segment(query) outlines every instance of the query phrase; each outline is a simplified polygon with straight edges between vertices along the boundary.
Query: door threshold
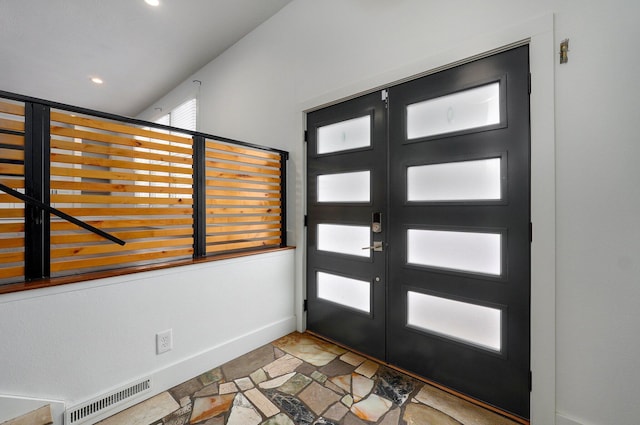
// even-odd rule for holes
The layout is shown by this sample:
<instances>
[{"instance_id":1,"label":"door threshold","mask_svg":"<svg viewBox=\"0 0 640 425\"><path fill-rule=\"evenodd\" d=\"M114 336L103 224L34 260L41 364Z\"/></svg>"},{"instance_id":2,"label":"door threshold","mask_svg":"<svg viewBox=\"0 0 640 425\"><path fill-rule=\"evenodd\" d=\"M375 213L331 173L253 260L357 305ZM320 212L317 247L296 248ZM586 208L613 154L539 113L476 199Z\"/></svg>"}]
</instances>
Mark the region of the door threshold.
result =
<instances>
[{"instance_id":1,"label":"door threshold","mask_svg":"<svg viewBox=\"0 0 640 425\"><path fill-rule=\"evenodd\" d=\"M462 399L482 408L493 412L523 425L530 425L530 421L486 403L430 380L426 378L371 356L353 349L343 344L312 331L306 330L305 333L319 339L335 345L347 350L374 362L387 367L429 385L448 393L458 398Z\"/></svg>"}]
</instances>

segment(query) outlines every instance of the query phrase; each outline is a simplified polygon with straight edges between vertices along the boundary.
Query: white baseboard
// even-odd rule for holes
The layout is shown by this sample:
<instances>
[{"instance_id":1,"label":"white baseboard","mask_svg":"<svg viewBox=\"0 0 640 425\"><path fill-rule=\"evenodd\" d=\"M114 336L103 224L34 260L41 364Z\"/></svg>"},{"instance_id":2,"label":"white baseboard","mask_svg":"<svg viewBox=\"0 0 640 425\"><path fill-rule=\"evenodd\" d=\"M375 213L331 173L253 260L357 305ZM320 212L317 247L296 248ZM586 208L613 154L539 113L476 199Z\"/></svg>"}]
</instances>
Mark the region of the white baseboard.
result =
<instances>
[{"instance_id":1,"label":"white baseboard","mask_svg":"<svg viewBox=\"0 0 640 425\"><path fill-rule=\"evenodd\" d=\"M51 412L54 425L63 425L63 421L65 408L65 403L59 400L39 399L19 396L5 395L0 395L0 423L13 419L38 409L46 405L51 405Z\"/></svg>"},{"instance_id":2,"label":"white baseboard","mask_svg":"<svg viewBox=\"0 0 640 425\"><path fill-rule=\"evenodd\" d=\"M556 425L583 425L581 423L563 416L559 414L556 414Z\"/></svg>"},{"instance_id":3,"label":"white baseboard","mask_svg":"<svg viewBox=\"0 0 640 425\"><path fill-rule=\"evenodd\" d=\"M219 344L193 356L182 359L178 362L166 366L146 375L151 377L153 384L151 391L144 394L144 399L137 398L93 418L94 421L102 420L128 408L146 399L161 393L177 385L212 369L259 347L275 340L296 330L296 319L294 315L285 319L269 324L237 337ZM132 381L138 378L131 376ZM104 389L106 393L110 389Z\"/></svg>"}]
</instances>

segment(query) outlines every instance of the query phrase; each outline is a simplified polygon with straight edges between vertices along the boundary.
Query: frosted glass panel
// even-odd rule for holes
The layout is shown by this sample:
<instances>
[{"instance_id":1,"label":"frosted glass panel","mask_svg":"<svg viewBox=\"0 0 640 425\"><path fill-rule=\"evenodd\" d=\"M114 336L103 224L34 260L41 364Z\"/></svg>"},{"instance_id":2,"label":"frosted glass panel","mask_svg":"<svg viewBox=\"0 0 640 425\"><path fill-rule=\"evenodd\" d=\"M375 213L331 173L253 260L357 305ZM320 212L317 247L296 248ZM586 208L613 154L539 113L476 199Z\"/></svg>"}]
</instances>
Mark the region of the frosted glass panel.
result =
<instances>
[{"instance_id":1,"label":"frosted glass panel","mask_svg":"<svg viewBox=\"0 0 640 425\"><path fill-rule=\"evenodd\" d=\"M321 127L317 129L317 153L322 154L367 147L371 145L370 137L371 125L371 118L368 114L367 116L357 118Z\"/></svg>"},{"instance_id":2,"label":"frosted glass panel","mask_svg":"<svg viewBox=\"0 0 640 425\"><path fill-rule=\"evenodd\" d=\"M408 263L433 267L494 275L500 275L502 270L501 257L501 234L444 231L409 229L407 233L407 253Z\"/></svg>"},{"instance_id":3,"label":"frosted glass panel","mask_svg":"<svg viewBox=\"0 0 640 425\"><path fill-rule=\"evenodd\" d=\"M409 291L407 297L407 321L408 325L474 344L497 351L501 351L501 310L414 292Z\"/></svg>"},{"instance_id":4,"label":"frosted glass panel","mask_svg":"<svg viewBox=\"0 0 640 425\"><path fill-rule=\"evenodd\" d=\"M368 313L370 312L370 282L353 279L322 272L317 272L317 297Z\"/></svg>"},{"instance_id":5,"label":"frosted glass panel","mask_svg":"<svg viewBox=\"0 0 640 425\"><path fill-rule=\"evenodd\" d=\"M362 171L358 172L344 173L324 175L319 175L317 179L317 202L369 202L371 190L370 185L370 171Z\"/></svg>"},{"instance_id":6,"label":"frosted glass panel","mask_svg":"<svg viewBox=\"0 0 640 425\"><path fill-rule=\"evenodd\" d=\"M369 226L356 226L325 224L319 224L317 227L317 249L319 250L370 258L371 249L363 250L362 248L370 245L370 238L371 230Z\"/></svg>"},{"instance_id":7,"label":"frosted glass panel","mask_svg":"<svg viewBox=\"0 0 640 425\"><path fill-rule=\"evenodd\" d=\"M491 125L500 123L500 93L499 88L500 84L498 82L413 104L407 106L407 139L414 139Z\"/></svg>"},{"instance_id":8,"label":"frosted glass panel","mask_svg":"<svg viewBox=\"0 0 640 425\"><path fill-rule=\"evenodd\" d=\"M501 158L495 158L489 159L407 167L407 200L412 201L444 201L467 200L501 200Z\"/></svg>"}]
</instances>

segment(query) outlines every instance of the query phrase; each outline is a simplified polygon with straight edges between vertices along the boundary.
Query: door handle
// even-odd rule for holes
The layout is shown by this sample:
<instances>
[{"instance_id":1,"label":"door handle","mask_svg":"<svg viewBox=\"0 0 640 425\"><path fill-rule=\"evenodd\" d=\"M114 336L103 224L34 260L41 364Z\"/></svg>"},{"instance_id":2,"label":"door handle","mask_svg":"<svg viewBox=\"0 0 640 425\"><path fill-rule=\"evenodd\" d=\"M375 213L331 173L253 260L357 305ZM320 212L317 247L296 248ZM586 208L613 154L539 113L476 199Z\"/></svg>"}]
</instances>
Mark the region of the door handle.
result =
<instances>
[{"instance_id":1,"label":"door handle","mask_svg":"<svg viewBox=\"0 0 640 425\"><path fill-rule=\"evenodd\" d=\"M383 242L381 241L374 241L373 244L373 246L368 247L364 247L361 249L365 250L367 249L372 250L376 252L382 252L383 250Z\"/></svg>"}]
</instances>

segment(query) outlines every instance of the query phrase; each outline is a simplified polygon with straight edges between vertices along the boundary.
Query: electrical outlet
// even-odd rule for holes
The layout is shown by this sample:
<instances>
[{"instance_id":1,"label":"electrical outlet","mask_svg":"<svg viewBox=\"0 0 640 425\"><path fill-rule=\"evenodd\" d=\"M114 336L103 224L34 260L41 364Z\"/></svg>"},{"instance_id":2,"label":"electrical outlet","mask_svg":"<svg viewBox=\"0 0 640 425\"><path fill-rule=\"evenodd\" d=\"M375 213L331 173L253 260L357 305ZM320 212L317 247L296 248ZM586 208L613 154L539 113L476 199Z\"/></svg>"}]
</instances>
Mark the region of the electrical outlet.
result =
<instances>
[{"instance_id":1,"label":"electrical outlet","mask_svg":"<svg viewBox=\"0 0 640 425\"><path fill-rule=\"evenodd\" d=\"M172 337L172 329L170 329L165 331L157 333L156 336L156 348L157 354L161 354L166 352L172 350L173 346Z\"/></svg>"}]
</instances>

